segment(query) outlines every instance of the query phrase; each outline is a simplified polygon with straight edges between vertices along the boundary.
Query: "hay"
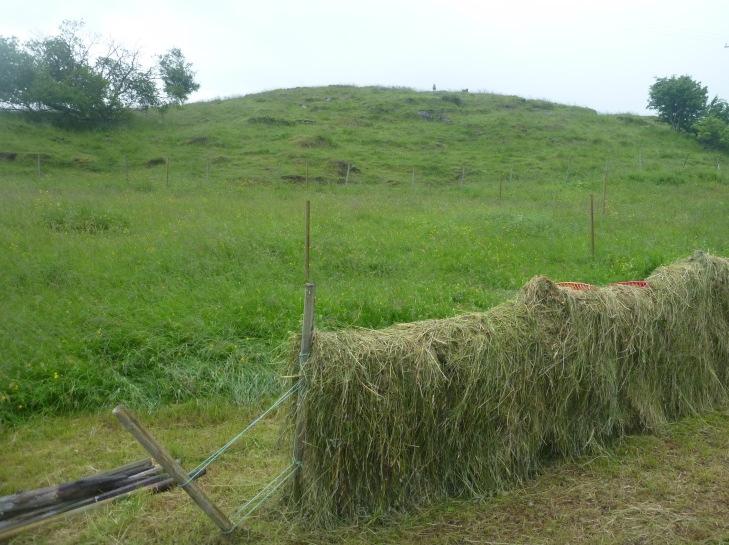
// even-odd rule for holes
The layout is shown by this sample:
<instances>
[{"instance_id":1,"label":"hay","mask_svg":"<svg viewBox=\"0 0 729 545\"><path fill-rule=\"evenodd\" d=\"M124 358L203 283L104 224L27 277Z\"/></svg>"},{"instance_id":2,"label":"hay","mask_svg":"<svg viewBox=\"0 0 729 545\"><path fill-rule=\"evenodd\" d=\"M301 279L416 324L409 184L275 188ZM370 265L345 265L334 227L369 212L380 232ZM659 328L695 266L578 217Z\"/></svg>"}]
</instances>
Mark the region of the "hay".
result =
<instances>
[{"instance_id":1,"label":"hay","mask_svg":"<svg viewBox=\"0 0 729 545\"><path fill-rule=\"evenodd\" d=\"M382 330L317 331L311 357L304 371L307 386L302 401L306 440L302 472L304 488L300 509L310 522L323 523L402 510L443 497L476 497L506 488L534 474L547 460L577 456L597 449L628 432L655 430L667 421L714 407L726 399L729 370L729 260L698 252L689 259L656 270L648 280L651 287L611 286L584 292L560 288L545 277L535 277L513 299L484 313L398 325Z\"/></svg>"}]
</instances>

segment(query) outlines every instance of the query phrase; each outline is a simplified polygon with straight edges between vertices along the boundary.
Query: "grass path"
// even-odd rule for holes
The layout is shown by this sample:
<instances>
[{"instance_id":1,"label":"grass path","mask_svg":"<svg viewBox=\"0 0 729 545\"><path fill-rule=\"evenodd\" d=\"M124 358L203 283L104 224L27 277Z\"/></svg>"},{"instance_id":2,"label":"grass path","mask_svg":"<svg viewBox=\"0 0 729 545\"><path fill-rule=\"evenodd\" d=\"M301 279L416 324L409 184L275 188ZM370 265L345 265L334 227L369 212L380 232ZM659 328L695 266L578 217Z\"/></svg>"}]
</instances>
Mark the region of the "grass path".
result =
<instances>
[{"instance_id":1,"label":"grass path","mask_svg":"<svg viewBox=\"0 0 729 545\"><path fill-rule=\"evenodd\" d=\"M657 436L633 436L600 455L554 466L537 478L508 493L478 501L449 500L391 520L325 531L311 531L297 526L273 503L261 511L231 542L236 543L292 544L348 543L353 544L413 543L426 544L528 544L597 543L601 544L728 543L729 528L729 412L723 411L670 424ZM107 412L80 416L51 418L30 422L0 436L6 462L0 466L0 493L55 483L143 456L139 447L121 429ZM181 491L154 496L141 495L67 519L17 537L12 544L173 543L222 543L227 542ZM253 412L228 405L188 404L167 407L141 417L186 467L192 467L210 450L233 434ZM204 487L228 512L261 485L285 463L287 448L278 434L279 423L275 418L266 422L212 468L203 479Z\"/></svg>"}]
</instances>

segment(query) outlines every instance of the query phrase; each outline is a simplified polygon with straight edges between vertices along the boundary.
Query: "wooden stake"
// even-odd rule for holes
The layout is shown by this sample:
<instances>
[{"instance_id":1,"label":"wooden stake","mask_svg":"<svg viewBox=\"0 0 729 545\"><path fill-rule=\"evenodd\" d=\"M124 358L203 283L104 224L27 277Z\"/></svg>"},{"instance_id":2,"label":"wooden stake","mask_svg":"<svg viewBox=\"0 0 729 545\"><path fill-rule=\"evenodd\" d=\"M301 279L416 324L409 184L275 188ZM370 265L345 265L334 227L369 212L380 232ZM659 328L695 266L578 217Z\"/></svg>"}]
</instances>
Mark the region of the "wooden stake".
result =
<instances>
[{"instance_id":1,"label":"wooden stake","mask_svg":"<svg viewBox=\"0 0 729 545\"><path fill-rule=\"evenodd\" d=\"M213 521L223 532L230 533L234 528L229 520L207 497L204 493L177 462L171 457L164 447L155 440L152 435L144 429L131 412L119 404L112 412L118 419L124 428L132 434L135 438L145 449L185 491L193 500Z\"/></svg>"},{"instance_id":2,"label":"wooden stake","mask_svg":"<svg viewBox=\"0 0 729 545\"><path fill-rule=\"evenodd\" d=\"M302 365L307 361L310 355L313 338L314 318L315 288L315 284L308 281L305 285L304 312L303 317L301 349L298 362Z\"/></svg>"},{"instance_id":3,"label":"wooden stake","mask_svg":"<svg viewBox=\"0 0 729 545\"><path fill-rule=\"evenodd\" d=\"M310 201L307 199L305 207L305 251L304 255L305 267L305 283L309 283L310 275Z\"/></svg>"},{"instance_id":4,"label":"wooden stake","mask_svg":"<svg viewBox=\"0 0 729 545\"><path fill-rule=\"evenodd\" d=\"M590 225L591 247L591 255L594 260L595 257L595 241L594 218L594 198L593 194L590 194Z\"/></svg>"},{"instance_id":5,"label":"wooden stake","mask_svg":"<svg viewBox=\"0 0 729 545\"><path fill-rule=\"evenodd\" d=\"M304 460L306 435L305 420L302 392L306 387L305 376L302 371L310 356L313 338L314 322L315 287L314 283L307 283L305 287L304 310L302 329L302 335L301 348L299 356L298 371L299 391L297 396L296 417L293 456L296 466L293 478L293 494L296 502L301 501L303 490L302 465Z\"/></svg>"},{"instance_id":6,"label":"wooden stake","mask_svg":"<svg viewBox=\"0 0 729 545\"><path fill-rule=\"evenodd\" d=\"M349 175L350 173L351 163L348 163L347 165L347 169L344 184L347 185L348 183Z\"/></svg>"},{"instance_id":7,"label":"wooden stake","mask_svg":"<svg viewBox=\"0 0 729 545\"><path fill-rule=\"evenodd\" d=\"M602 211L603 216L607 215L606 214L607 190L608 168L608 163L606 162L604 171L603 188Z\"/></svg>"}]
</instances>

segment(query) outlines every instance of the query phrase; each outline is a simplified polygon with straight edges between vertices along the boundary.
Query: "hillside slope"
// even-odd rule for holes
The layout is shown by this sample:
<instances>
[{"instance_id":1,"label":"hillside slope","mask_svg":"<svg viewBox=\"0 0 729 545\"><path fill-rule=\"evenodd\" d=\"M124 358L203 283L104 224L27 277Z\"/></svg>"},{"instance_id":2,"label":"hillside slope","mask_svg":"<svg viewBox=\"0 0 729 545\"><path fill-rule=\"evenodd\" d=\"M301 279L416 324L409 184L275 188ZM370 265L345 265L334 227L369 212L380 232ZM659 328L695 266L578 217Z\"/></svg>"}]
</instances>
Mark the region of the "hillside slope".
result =
<instances>
[{"instance_id":1,"label":"hillside slope","mask_svg":"<svg viewBox=\"0 0 729 545\"><path fill-rule=\"evenodd\" d=\"M510 296L533 275L600 283L645 277L654 268L701 249L729 256L729 186L724 159L651 118L597 114L591 110L504 96L458 93L420 93L402 89L327 87L275 91L236 99L188 105L165 113L136 113L128 124L107 130L74 132L28 122L18 115L0 114L0 310L0 422L16 422L35 414L104 407L120 401L142 408L203 397L253 404L276 393L290 334L300 326L304 200L313 201L312 273L318 289L317 325L324 328L373 327L486 309ZM588 217L590 193L595 195L596 253L591 256Z\"/></svg>"},{"instance_id":2,"label":"hillside slope","mask_svg":"<svg viewBox=\"0 0 729 545\"><path fill-rule=\"evenodd\" d=\"M213 176L252 181L302 180L308 163L311 181L343 182L347 164L352 163L351 182L410 183L414 168L417 180L443 185L460 180L485 181L507 176L540 180L578 180L600 175L607 160L609 170L635 169L630 177L668 183L675 182L674 168L686 169L682 179L715 178L717 157L702 150L691 138L676 134L656 119L630 115L599 115L593 110L510 96L443 92L427 93L387 88L332 87L273 91L240 98L192 104L161 114L152 112L135 114L131 122L114 129L89 132L70 132L43 125L35 125L9 114L0 115L0 152L19 152L17 160L0 162L0 172L33 172L38 152L44 168L81 168L93 172L123 173L126 165L149 177L148 165L156 159L169 159L173 177L208 174L208 160ZM157 168L157 180L164 176Z\"/></svg>"}]
</instances>

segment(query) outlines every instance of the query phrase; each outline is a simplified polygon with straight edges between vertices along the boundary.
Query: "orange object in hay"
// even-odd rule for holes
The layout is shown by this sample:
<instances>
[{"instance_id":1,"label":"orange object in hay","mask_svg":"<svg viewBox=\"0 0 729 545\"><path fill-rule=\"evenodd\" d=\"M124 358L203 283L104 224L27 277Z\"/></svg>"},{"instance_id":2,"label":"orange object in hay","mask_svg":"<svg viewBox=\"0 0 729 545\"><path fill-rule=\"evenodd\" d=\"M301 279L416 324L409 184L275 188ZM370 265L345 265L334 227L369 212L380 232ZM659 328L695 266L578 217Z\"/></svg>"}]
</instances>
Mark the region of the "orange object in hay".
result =
<instances>
[{"instance_id":1,"label":"orange object in hay","mask_svg":"<svg viewBox=\"0 0 729 545\"><path fill-rule=\"evenodd\" d=\"M580 291L593 289L595 288L591 284L576 282L560 282L556 284L561 287Z\"/></svg>"},{"instance_id":2,"label":"orange object in hay","mask_svg":"<svg viewBox=\"0 0 729 545\"><path fill-rule=\"evenodd\" d=\"M612 285L623 285L635 287L646 288L650 287L647 281L641 280L637 280L639 281L624 281L616 282Z\"/></svg>"}]
</instances>

